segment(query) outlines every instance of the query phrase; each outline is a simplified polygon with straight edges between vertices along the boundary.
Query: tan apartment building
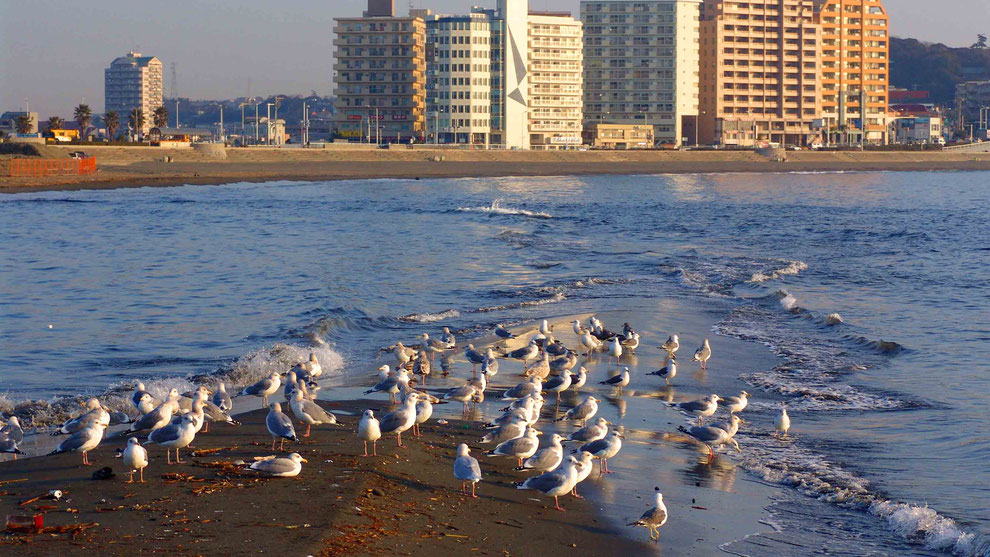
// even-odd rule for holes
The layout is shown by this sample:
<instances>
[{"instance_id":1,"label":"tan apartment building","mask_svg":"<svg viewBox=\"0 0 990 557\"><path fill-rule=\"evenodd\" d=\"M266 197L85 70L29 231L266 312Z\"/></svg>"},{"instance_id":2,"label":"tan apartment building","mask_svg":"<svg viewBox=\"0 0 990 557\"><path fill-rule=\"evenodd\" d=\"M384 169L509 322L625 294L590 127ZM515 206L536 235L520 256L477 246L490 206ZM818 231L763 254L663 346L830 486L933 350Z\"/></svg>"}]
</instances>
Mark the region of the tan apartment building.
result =
<instances>
[{"instance_id":1,"label":"tan apartment building","mask_svg":"<svg viewBox=\"0 0 990 557\"><path fill-rule=\"evenodd\" d=\"M888 144L887 114L889 89L889 39L888 16L881 0L816 0L816 20L822 25L822 81L823 113L826 142L832 144L858 144L865 139L867 143Z\"/></svg>"},{"instance_id":2,"label":"tan apartment building","mask_svg":"<svg viewBox=\"0 0 990 557\"><path fill-rule=\"evenodd\" d=\"M653 126L657 143L681 145L686 121L690 122L692 131L699 106L699 33L701 0L582 0L581 5L581 18L584 24L584 96L584 123L586 129L597 123L641 124Z\"/></svg>"},{"instance_id":3,"label":"tan apartment building","mask_svg":"<svg viewBox=\"0 0 990 557\"><path fill-rule=\"evenodd\" d=\"M147 57L138 52L130 51L127 55L115 59L105 71L105 112L116 111L122 123L126 123L130 112L135 108L139 108L144 116L142 135L148 133L153 125L153 111L163 105L163 64L157 57Z\"/></svg>"},{"instance_id":4,"label":"tan apartment building","mask_svg":"<svg viewBox=\"0 0 990 557\"><path fill-rule=\"evenodd\" d=\"M699 143L746 147L771 143L786 145L808 145L820 140L822 124L821 46L822 28L815 20L814 0L705 0L702 7L701 36L701 75Z\"/></svg>"},{"instance_id":5,"label":"tan apartment building","mask_svg":"<svg viewBox=\"0 0 990 557\"><path fill-rule=\"evenodd\" d=\"M369 0L368 9L362 17L346 18L335 18L334 41L336 55L335 70L335 128L344 138L386 142L407 141L412 138L419 142L425 140L426 76L425 52L426 36L426 24L421 17L395 17L394 0Z\"/></svg>"},{"instance_id":6,"label":"tan apartment building","mask_svg":"<svg viewBox=\"0 0 990 557\"><path fill-rule=\"evenodd\" d=\"M534 149L559 149L580 145L582 141L583 103L583 24L568 13L530 11L528 15L528 109L529 146Z\"/></svg>"}]
</instances>

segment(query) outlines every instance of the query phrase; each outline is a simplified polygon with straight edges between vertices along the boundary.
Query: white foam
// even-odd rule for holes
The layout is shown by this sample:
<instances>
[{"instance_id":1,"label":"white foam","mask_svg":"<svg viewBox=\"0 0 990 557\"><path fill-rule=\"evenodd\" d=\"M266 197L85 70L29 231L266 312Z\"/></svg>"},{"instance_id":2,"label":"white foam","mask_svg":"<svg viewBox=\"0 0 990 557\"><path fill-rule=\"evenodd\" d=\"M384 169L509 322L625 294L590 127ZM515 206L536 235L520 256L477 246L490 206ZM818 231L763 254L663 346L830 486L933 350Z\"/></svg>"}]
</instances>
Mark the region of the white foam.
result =
<instances>
[{"instance_id":1,"label":"white foam","mask_svg":"<svg viewBox=\"0 0 990 557\"><path fill-rule=\"evenodd\" d=\"M786 276L796 275L803 271L808 269L808 265L804 262L795 260L789 262L786 266L773 271L767 274L760 272L754 273L748 282L753 283L760 283L772 280L776 280Z\"/></svg>"},{"instance_id":2,"label":"white foam","mask_svg":"<svg viewBox=\"0 0 990 557\"><path fill-rule=\"evenodd\" d=\"M797 299L792 295L783 291L780 292L785 295L779 300L780 305L787 311L792 311L796 305Z\"/></svg>"},{"instance_id":3,"label":"white foam","mask_svg":"<svg viewBox=\"0 0 990 557\"><path fill-rule=\"evenodd\" d=\"M444 311L436 313L410 314L399 318L399 320L409 322L431 323L459 317L461 315L459 311L453 309L449 309Z\"/></svg>"},{"instance_id":4,"label":"white foam","mask_svg":"<svg viewBox=\"0 0 990 557\"><path fill-rule=\"evenodd\" d=\"M548 219L554 218L551 214L547 213L509 207L502 207L502 199L497 199L492 202L490 206L484 207L459 207L455 210L459 212L476 212L501 215L523 216L531 218Z\"/></svg>"},{"instance_id":5,"label":"white foam","mask_svg":"<svg viewBox=\"0 0 990 557\"><path fill-rule=\"evenodd\" d=\"M550 297L535 300L531 300L515 303L496 306L489 306L476 309L471 313L483 313L528 307L539 306L560 302L566 299L566 295L562 292L558 292Z\"/></svg>"},{"instance_id":6,"label":"white foam","mask_svg":"<svg viewBox=\"0 0 990 557\"><path fill-rule=\"evenodd\" d=\"M885 519L888 529L905 538L922 537L927 548L962 555L977 555L976 536L959 528L955 521L938 513L926 505L920 506L878 500L869 506L869 513Z\"/></svg>"}]
</instances>

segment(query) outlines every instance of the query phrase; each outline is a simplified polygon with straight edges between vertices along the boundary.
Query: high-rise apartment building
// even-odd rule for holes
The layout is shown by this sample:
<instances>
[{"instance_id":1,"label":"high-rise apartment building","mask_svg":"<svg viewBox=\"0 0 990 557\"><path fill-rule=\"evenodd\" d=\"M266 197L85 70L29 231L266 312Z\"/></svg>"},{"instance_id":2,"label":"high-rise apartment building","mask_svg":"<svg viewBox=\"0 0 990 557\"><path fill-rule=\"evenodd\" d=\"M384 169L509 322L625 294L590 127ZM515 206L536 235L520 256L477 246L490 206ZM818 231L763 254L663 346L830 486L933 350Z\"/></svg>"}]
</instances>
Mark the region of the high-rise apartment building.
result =
<instances>
[{"instance_id":1,"label":"high-rise apartment building","mask_svg":"<svg viewBox=\"0 0 990 557\"><path fill-rule=\"evenodd\" d=\"M581 17L584 25L584 122L586 127L600 123L653 125L656 142L681 145L685 119L693 126L699 108L699 36L701 0L582 0Z\"/></svg>"},{"instance_id":2,"label":"high-rise apartment building","mask_svg":"<svg viewBox=\"0 0 990 557\"><path fill-rule=\"evenodd\" d=\"M157 57L145 57L140 53L131 51L125 56L116 58L105 71L105 112L116 111L122 123L126 121L133 108L140 108L144 116L144 125L141 133L146 134L153 125L152 116L153 111L163 105L163 64Z\"/></svg>"},{"instance_id":3,"label":"high-rise apartment building","mask_svg":"<svg viewBox=\"0 0 990 557\"><path fill-rule=\"evenodd\" d=\"M826 141L830 143L843 144L859 143L864 140L869 143L884 144L888 142L887 117L889 86L889 51L888 18L881 0L815 0L816 20L822 25L822 104Z\"/></svg>"},{"instance_id":4,"label":"high-rise apartment building","mask_svg":"<svg viewBox=\"0 0 990 557\"><path fill-rule=\"evenodd\" d=\"M540 149L559 149L582 144L583 99L583 25L568 13L540 12L530 12L528 16L528 121L530 147Z\"/></svg>"},{"instance_id":5,"label":"high-rise apartment building","mask_svg":"<svg viewBox=\"0 0 990 557\"><path fill-rule=\"evenodd\" d=\"M822 92L821 79L822 49L822 28L815 20L814 0L703 0L701 29L701 90L699 143L720 143L725 146L750 146L768 143L808 145L818 141L822 133Z\"/></svg>"},{"instance_id":6,"label":"high-rise apartment building","mask_svg":"<svg viewBox=\"0 0 990 557\"><path fill-rule=\"evenodd\" d=\"M422 142L425 138L426 78L425 48L426 42L426 24L421 17L395 17L393 0L369 0L368 9L361 17L336 19L334 44L336 48L335 79L335 126L338 133L347 138L362 138L372 141L406 141L412 138Z\"/></svg>"},{"instance_id":7,"label":"high-rise apartment building","mask_svg":"<svg viewBox=\"0 0 990 557\"><path fill-rule=\"evenodd\" d=\"M491 48L493 19L490 12L478 11L462 16L449 16L433 15L425 10L416 12L426 19L426 48L427 80L426 84L427 142L488 145L492 142L492 97L492 55Z\"/></svg>"}]
</instances>

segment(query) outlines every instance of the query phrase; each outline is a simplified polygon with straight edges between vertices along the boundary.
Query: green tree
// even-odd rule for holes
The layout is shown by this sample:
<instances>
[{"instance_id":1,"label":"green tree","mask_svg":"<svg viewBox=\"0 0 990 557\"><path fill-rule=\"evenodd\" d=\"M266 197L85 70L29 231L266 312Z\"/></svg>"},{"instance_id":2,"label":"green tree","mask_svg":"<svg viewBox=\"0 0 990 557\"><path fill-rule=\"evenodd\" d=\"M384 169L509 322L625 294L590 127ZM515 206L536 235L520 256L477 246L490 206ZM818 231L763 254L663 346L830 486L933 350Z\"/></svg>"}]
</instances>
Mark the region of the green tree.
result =
<instances>
[{"instance_id":1,"label":"green tree","mask_svg":"<svg viewBox=\"0 0 990 557\"><path fill-rule=\"evenodd\" d=\"M49 130L63 129L64 121L63 119L57 116L53 116L48 119L49 126Z\"/></svg>"},{"instance_id":2,"label":"green tree","mask_svg":"<svg viewBox=\"0 0 990 557\"><path fill-rule=\"evenodd\" d=\"M116 111L110 111L103 115L103 122L107 132L107 136L111 141L115 139L116 133L120 126L119 116Z\"/></svg>"},{"instance_id":3,"label":"green tree","mask_svg":"<svg viewBox=\"0 0 990 557\"><path fill-rule=\"evenodd\" d=\"M154 126L160 128L167 127L169 114L167 108L163 105L154 109L153 114L153 118Z\"/></svg>"},{"instance_id":4,"label":"green tree","mask_svg":"<svg viewBox=\"0 0 990 557\"><path fill-rule=\"evenodd\" d=\"M971 48L978 49L984 49L988 48L988 39L987 35L983 34L978 34L978 38L976 43L971 46Z\"/></svg>"},{"instance_id":5,"label":"green tree","mask_svg":"<svg viewBox=\"0 0 990 557\"><path fill-rule=\"evenodd\" d=\"M74 119L79 124L80 130L80 140L86 137L89 126L92 119L92 112L90 108L87 104L79 104L74 110Z\"/></svg>"},{"instance_id":6,"label":"green tree","mask_svg":"<svg viewBox=\"0 0 990 557\"><path fill-rule=\"evenodd\" d=\"M142 110L136 107L131 110L128 119L128 126L129 128L135 136L139 136L143 129L145 121L145 117Z\"/></svg>"},{"instance_id":7,"label":"green tree","mask_svg":"<svg viewBox=\"0 0 990 557\"><path fill-rule=\"evenodd\" d=\"M18 134L26 134L31 132L32 124L30 116L25 114L17 116L15 120L15 128Z\"/></svg>"}]
</instances>

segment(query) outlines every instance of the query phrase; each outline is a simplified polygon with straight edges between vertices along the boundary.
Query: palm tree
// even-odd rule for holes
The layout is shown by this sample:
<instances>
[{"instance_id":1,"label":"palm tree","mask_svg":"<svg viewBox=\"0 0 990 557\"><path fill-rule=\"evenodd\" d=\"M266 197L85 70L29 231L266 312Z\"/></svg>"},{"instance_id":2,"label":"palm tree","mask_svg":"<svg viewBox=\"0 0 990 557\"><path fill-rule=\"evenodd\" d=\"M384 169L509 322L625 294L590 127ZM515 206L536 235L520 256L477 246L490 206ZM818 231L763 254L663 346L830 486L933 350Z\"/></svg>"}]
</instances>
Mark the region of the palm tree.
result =
<instances>
[{"instance_id":1,"label":"palm tree","mask_svg":"<svg viewBox=\"0 0 990 557\"><path fill-rule=\"evenodd\" d=\"M115 138L116 131L118 130L120 125L119 116L116 111L110 111L103 115L103 119L104 127L106 128L108 137L111 141Z\"/></svg>"},{"instance_id":2,"label":"palm tree","mask_svg":"<svg viewBox=\"0 0 990 557\"><path fill-rule=\"evenodd\" d=\"M49 130L63 129L64 122L63 119L57 116L53 116L49 118Z\"/></svg>"},{"instance_id":3,"label":"palm tree","mask_svg":"<svg viewBox=\"0 0 990 557\"><path fill-rule=\"evenodd\" d=\"M80 129L80 139L85 138L92 118L92 112L90 108L87 104L79 104L74 111L74 118L79 125Z\"/></svg>"},{"instance_id":4,"label":"palm tree","mask_svg":"<svg viewBox=\"0 0 990 557\"><path fill-rule=\"evenodd\" d=\"M128 120L128 125L136 137L139 136L143 130L145 119L143 112L140 108L135 107L130 112Z\"/></svg>"},{"instance_id":5,"label":"palm tree","mask_svg":"<svg viewBox=\"0 0 990 557\"><path fill-rule=\"evenodd\" d=\"M27 134L31 132L32 124L30 116L26 114L23 114L16 117L15 122L15 128L18 134Z\"/></svg>"},{"instance_id":6,"label":"palm tree","mask_svg":"<svg viewBox=\"0 0 990 557\"><path fill-rule=\"evenodd\" d=\"M155 127L162 128L167 127L168 123L168 116L169 116L167 108L163 105L162 105L154 109L153 114L153 120Z\"/></svg>"}]
</instances>

